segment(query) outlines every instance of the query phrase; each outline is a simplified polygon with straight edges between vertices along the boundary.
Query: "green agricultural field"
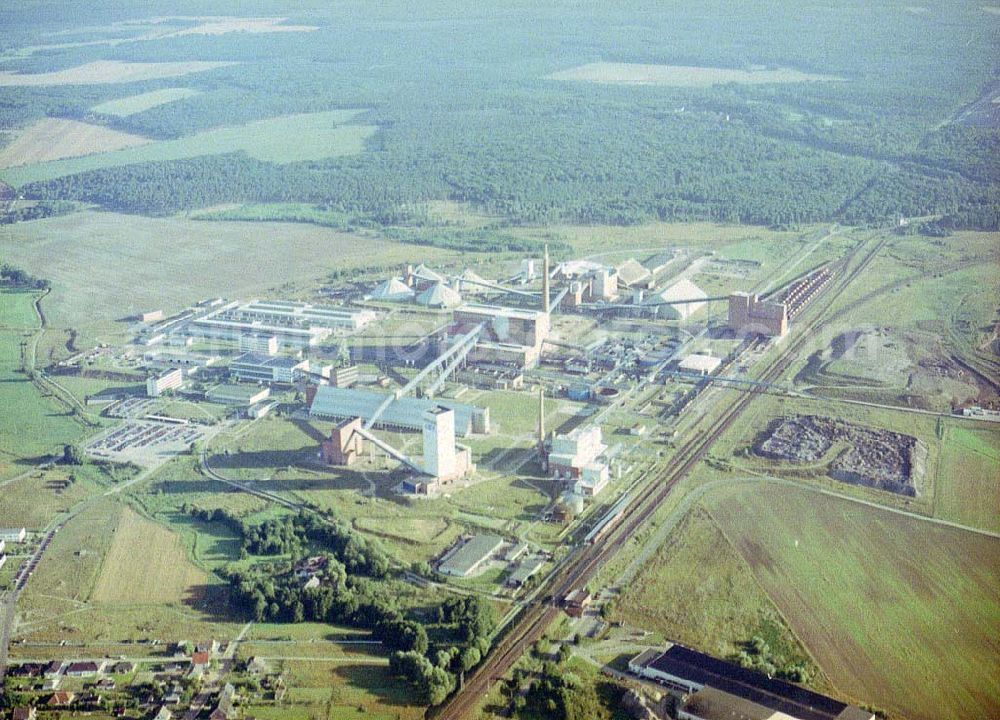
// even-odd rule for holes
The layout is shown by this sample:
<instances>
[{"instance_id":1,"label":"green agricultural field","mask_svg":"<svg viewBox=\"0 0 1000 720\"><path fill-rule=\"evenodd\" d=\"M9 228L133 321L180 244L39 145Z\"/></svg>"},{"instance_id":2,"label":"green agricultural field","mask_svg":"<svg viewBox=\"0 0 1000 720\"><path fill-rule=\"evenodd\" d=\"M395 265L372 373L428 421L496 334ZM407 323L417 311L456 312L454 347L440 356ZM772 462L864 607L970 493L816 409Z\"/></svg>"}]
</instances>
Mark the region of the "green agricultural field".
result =
<instances>
[{"instance_id":1,"label":"green agricultural field","mask_svg":"<svg viewBox=\"0 0 1000 720\"><path fill-rule=\"evenodd\" d=\"M663 636L720 657L729 657L739 653L755 635L766 639L774 658L782 658L780 665L803 663L816 675L816 669L744 560L728 542L705 508L697 506L688 513L638 575L624 588L621 596L613 605L611 619L624 621L629 626L657 632Z\"/></svg>"},{"instance_id":2,"label":"green agricultural field","mask_svg":"<svg viewBox=\"0 0 1000 720\"><path fill-rule=\"evenodd\" d=\"M119 340L128 327L117 320L154 307L173 313L205 297L247 297L268 292L279 297L286 286L318 282L331 272L370 265L374 258L387 263L411 261L418 257L430 262L453 254L432 248L414 248L379 239L357 236L311 225L198 222L179 217L158 219L87 212L10 226L0 238L0 253L6 261L52 281L53 289L44 302L49 322L57 329L76 328L80 333L79 348L99 340Z\"/></svg>"},{"instance_id":3,"label":"green agricultural field","mask_svg":"<svg viewBox=\"0 0 1000 720\"><path fill-rule=\"evenodd\" d=\"M124 117L144 111L165 104L197 95L200 91L189 88L167 88L120 98L102 103L91 108L92 111L103 114Z\"/></svg>"},{"instance_id":4,"label":"green agricultural field","mask_svg":"<svg viewBox=\"0 0 1000 720\"><path fill-rule=\"evenodd\" d=\"M936 720L943 717L990 717L1000 712L1000 696L996 691L1000 652L1000 540L800 489L768 484L757 487L737 487L711 493L704 502L730 544L739 551L757 579L835 687L858 700L872 703L914 720ZM943 675L951 679L946 684L936 681Z\"/></svg>"},{"instance_id":5,"label":"green agricultural field","mask_svg":"<svg viewBox=\"0 0 1000 720\"><path fill-rule=\"evenodd\" d=\"M39 320L32 303L39 294L5 289L0 291L0 329L7 330L25 330L37 328L39 324Z\"/></svg>"},{"instance_id":6,"label":"green agricultural field","mask_svg":"<svg viewBox=\"0 0 1000 720\"><path fill-rule=\"evenodd\" d=\"M424 709L413 705L410 688L390 676L386 658L373 658L362 662L286 660L278 663L290 690L279 707L249 707L247 712L263 720L275 720L287 718L307 720L317 717L338 720L362 717L374 720L416 720L424 717Z\"/></svg>"},{"instance_id":7,"label":"green agricultural field","mask_svg":"<svg viewBox=\"0 0 1000 720\"><path fill-rule=\"evenodd\" d=\"M977 425L949 422L945 428L937 482L936 515L945 519L994 531L1000 531L1000 484L997 480L1000 475L1000 442L994 428Z\"/></svg>"},{"instance_id":8,"label":"green agricultural field","mask_svg":"<svg viewBox=\"0 0 1000 720\"><path fill-rule=\"evenodd\" d=\"M174 140L161 141L146 145L79 157L40 163L4 170L0 176L7 183L17 187L27 183L47 180L97 169L145 162L168 161L207 155L241 152L261 160L284 163L358 154L363 151L365 141L376 132L376 126L349 124L362 110L338 110L326 112L286 116L253 122L246 125L208 130Z\"/></svg>"},{"instance_id":9,"label":"green agricultural field","mask_svg":"<svg viewBox=\"0 0 1000 720\"><path fill-rule=\"evenodd\" d=\"M21 370L22 346L31 342L32 333L22 330L0 330L0 408L4 408L0 415L0 480L27 471L41 456L61 450L61 445L74 442L80 438L83 429L56 400L43 395ZM4 300L0 313L0 326L24 326L34 312L31 308L35 295L25 293L0 295Z\"/></svg>"}]
</instances>

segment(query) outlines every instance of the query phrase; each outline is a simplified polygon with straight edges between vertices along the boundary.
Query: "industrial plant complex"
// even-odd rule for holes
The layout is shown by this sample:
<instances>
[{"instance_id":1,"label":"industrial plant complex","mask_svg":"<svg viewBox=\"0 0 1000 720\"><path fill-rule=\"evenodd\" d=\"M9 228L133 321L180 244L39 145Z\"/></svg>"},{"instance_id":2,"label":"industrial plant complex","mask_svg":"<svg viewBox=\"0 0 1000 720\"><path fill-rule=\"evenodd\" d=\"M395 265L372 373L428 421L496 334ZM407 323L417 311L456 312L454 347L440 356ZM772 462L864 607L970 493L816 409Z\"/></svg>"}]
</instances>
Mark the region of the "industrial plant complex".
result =
<instances>
[{"instance_id":1,"label":"industrial plant complex","mask_svg":"<svg viewBox=\"0 0 1000 720\"><path fill-rule=\"evenodd\" d=\"M608 599L592 595L586 584L592 568L648 522L651 493L670 491L646 480L665 454L685 439L687 409L719 388L782 393L782 389L748 371L770 351L779 351L806 307L844 270L838 261L819 263L771 290L719 282L723 271L741 278L746 263L678 250L608 263L589 258L550 260L549 251L498 267L405 265L389 275L373 273L307 299L204 300L178 312L148 311L133 319L134 339L125 349L101 348L69 358L59 372L82 375L96 362L111 372L142 372L141 386L109 388L85 399L109 424L83 448L93 459L153 468L190 453L203 474L236 490L291 508L310 507L286 500L280 478L259 484L254 478L256 462L267 462L271 478L306 473L293 487L359 488L359 502L390 502L406 508L452 506L455 519L440 526L421 516L412 522L441 534L419 574L467 592L484 590L531 613L565 612L586 638L607 626L595 608ZM746 450L745 458L780 462L787 477L813 472L820 462L830 480L918 499L924 488L928 449L914 437L814 416L775 417ZM794 718L801 720L867 720L871 713L675 644L664 650L649 649L628 664L628 676L678 695L677 717L699 720ZM538 500L494 518L494 504L509 502L526 488ZM307 589L322 586L322 567L303 574ZM219 435L231 438L224 453L203 449ZM283 433L284 449L268 450L272 432ZM12 535L0 542L0 567L8 556ZM244 434L263 449L244 451ZM383 527L369 530L393 538ZM684 463L686 444L676 451Z\"/></svg>"}]
</instances>

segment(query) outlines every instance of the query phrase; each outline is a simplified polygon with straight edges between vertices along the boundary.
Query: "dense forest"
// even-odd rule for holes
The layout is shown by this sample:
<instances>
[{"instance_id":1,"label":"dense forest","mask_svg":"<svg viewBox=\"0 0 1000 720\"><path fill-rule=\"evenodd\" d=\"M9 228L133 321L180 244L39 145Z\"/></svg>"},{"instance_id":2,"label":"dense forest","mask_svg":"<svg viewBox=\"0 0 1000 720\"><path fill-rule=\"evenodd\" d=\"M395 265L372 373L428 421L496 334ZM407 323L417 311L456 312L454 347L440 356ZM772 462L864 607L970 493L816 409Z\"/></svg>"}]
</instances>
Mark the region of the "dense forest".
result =
<instances>
[{"instance_id":1,"label":"dense forest","mask_svg":"<svg viewBox=\"0 0 1000 720\"><path fill-rule=\"evenodd\" d=\"M1000 19L962 3L942 3L920 13L902 3L843 2L832 7L802 0L759 4L740 10L720 1L667 10L645 3L517 4L500 10L431 1L417 9L389 3L376 10L312 4L288 20L319 25L317 32L183 37L54 48L9 63L22 73L52 71L99 59L131 61L224 60L237 64L181 78L130 84L128 93L183 85L200 94L122 117L94 113L93 104L126 93L109 85L2 89L0 125L15 128L41 116L71 117L154 138L169 138L286 114L345 108L368 108L361 121L380 128L360 156L284 164L259 161L242 154L216 155L95 170L20 187L28 198L88 201L118 212L163 215L223 203L303 203L374 226L396 225L416 203L447 199L468 202L513 224L561 222L631 224L654 220L708 220L781 226L829 219L854 224L891 224L900 216L940 216L942 227L999 228L1000 135L995 127L964 124L955 120L994 80ZM697 87L621 86L547 79L550 73L597 60L733 68L788 68L834 76L837 81ZM14 44L40 39L31 20L9 9ZM106 37L92 28L67 36L82 44ZM113 4L103 11L113 20L130 15L129 9ZM264 1L252 4L257 15L274 9ZM234 14L253 14L241 3Z\"/></svg>"}]
</instances>

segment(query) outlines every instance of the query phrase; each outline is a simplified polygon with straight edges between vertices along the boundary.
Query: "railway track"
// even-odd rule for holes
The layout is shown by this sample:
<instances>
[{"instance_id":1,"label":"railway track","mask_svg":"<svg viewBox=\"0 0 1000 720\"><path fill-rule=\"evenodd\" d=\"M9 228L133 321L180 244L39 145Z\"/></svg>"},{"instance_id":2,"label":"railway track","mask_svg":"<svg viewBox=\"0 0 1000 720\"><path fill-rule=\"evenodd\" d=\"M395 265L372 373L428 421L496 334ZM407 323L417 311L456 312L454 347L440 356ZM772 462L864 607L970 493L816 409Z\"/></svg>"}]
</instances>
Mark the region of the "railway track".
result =
<instances>
[{"instance_id":1,"label":"railway track","mask_svg":"<svg viewBox=\"0 0 1000 720\"><path fill-rule=\"evenodd\" d=\"M677 451L664 475L645 484L614 527L610 529L604 542L579 548L547 579L541 595L546 598L544 602L527 606L508 632L494 647L486 659L447 702L427 715L437 720L461 720L470 716L493 684L507 673L528 647L541 638L547 628L560 615L559 600L572 590L585 586L604 562L615 554L653 514L676 486L704 457L715 443L734 423L763 388L758 388L741 395L710 427L695 432ZM759 378L765 382L774 382L786 371L818 328L827 321L826 312L821 312L801 328L787 349L771 362ZM813 301L824 299L827 308L864 271L889 240L886 236L865 252L858 263L836 282L829 285ZM845 261L842 268L847 271L853 259L865 248L860 248ZM655 466L646 473L651 474L659 468Z\"/></svg>"}]
</instances>

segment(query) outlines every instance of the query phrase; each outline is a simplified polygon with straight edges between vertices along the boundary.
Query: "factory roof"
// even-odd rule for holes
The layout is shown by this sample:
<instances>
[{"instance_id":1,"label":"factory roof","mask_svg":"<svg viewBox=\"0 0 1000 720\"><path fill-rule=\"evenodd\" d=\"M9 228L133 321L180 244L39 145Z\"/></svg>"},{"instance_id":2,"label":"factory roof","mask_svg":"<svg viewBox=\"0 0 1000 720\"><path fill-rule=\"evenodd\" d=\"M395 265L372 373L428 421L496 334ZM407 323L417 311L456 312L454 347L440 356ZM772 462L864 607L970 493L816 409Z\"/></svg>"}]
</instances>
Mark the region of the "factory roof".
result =
<instances>
[{"instance_id":1,"label":"factory roof","mask_svg":"<svg viewBox=\"0 0 1000 720\"><path fill-rule=\"evenodd\" d=\"M247 352L235 358L231 364L251 365L261 367L293 369L297 368L307 362L307 361L292 357L286 356L272 356L251 352Z\"/></svg>"},{"instance_id":2,"label":"factory roof","mask_svg":"<svg viewBox=\"0 0 1000 720\"><path fill-rule=\"evenodd\" d=\"M702 354L693 354L687 356L680 361L679 366L680 370L705 373L710 373L719 367L722 361L720 358Z\"/></svg>"},{"instance_id":3,"label":"factory roof","mask_svg":"<svg viewBox=\"0 0 1000 720\"><path fill-rule=\"evenodd\" d=\"M309 413L315 416L344 418L349 417L360 417L366 420L371 417L386 398L386 394L362 389L344 388L323 385L318 388ZM480 409L471 405L441 399L429 400L407 397L401 397L391 404L380 417L379 423L383 425L411 428L422 428L424 412L437 406L442 406L455 411L455 431L457 435L464 436L472 433L472 415Z\"/></svg>"},{"instance_id":4,"label":"factory roof","mask_svg":"<svg viewBox=\"0 0 1000 720\"><path fill-rule=\"evenodd\" d=\"M554 274L566 277L573 277L586 275L601 269L605 266L595 262L586 260L573 260L561 262L555 269Z\"/></svg>"},{"instance_id":5,"label":"factory roof","mask_svg":"<svg viewBox=\"0 0 1000 720\"><path fill-rule=\"evenodd\" d=\"M636 284L645 282L651 277L652 273L645 267L632 257L617 267L618 274L621 281L630 286Z\"/></svg>"},{"instance_id":6,"label":"factory roof","mask_svg":"<svg viewBox=\"0 0 1000 720\"><path fill-rule=\"evenodd\" d=\"M507 583L511 585L518 585L522 584L535 574L544 564L545 560L542 558L530 558L520 563L511 573L507 579Z\"/></svg>"},{"instance_id":7,"label":"factory roof","mask_svg":"<svg viewBox=\"0 0 1000 720\"><path fill-rule=\"evenodd\" d=\"M684 300L701 300L707 298L707 295L695 284L686 278L682 278L660 291L650 295L646 300L646 304L654 305L666 302L672 302Z\"/></svg>"},{"instance_id":8,"label":"factory roof","mask_svg":"<svg viewBox=\"0 0 1000 720\"><path fill-rule=\"evenodd\" d=\"M514 308L503 306L478 304L476 303L467 303L456 309L459 311L472 313L480 315L488 315L492 316L533 320L544 314L543 310L538 310L522 308Z\"/></svg>"},{"instance_id":9,"label":"factory roof","mask_svg":"<svg viewBox=\"0 0 1000 720\"><path fill-rule=\"evenodd\" d=\"M394 277L386 280L379 284L371 294L369 298L377 300L405 300L412 299L414 295L414 291L409 287L398 277Z\"/></svg>"},{"instance_id":10,"label":"factory roof","mask_svg":"<svg viewBox=\"0 0 1000 720\"><path fill-rule=\"evenodd\" d=\"M430 307L454 307L461 304L462 299L459 293L442 283L443 282L438 282L419 294L415 300L418 304Z\"/></svg>"},{"instance_id":11,"label":"factory roof","mask_svg":"<svg viewBox=\"0 0 1000 720\"><path fill-rule=\"evenodd\" d=\"M210 401L230 404L249 404L253 401L269 397L270 390L266 387L262 388L257 386L225 384L221 384L214 387L206 392L206 398Z\"/></svg>"},{"instance_id":12,"label":"factory roof","mask_svg":"<svg viewBox=\"0 0 1000 720\"><path fill-rule=\"evenodd\" d=\"M425 264L420 264L413 270L413 274L423 280L439 282L444 280L443 276L427 267Z\"/></svg>"},{"instance_id":13,"label":"factory roof","mask_svg":"<svg viewBox=\"0 0 1000 720\"><path fill-rule=\"evenodd\" d=\"M374 318L374 314L368 310L361 310L329 305L316 305L308 303L293 301L267 300L254 300L238 309L249 312L272 313L282 315L290 314L303 316L312 319L321 319L325 317L332 319L341 319L349 317L369 317Z\"/></svg>"},{"instance_id":14,"label":"factory roof","mask_svg":"<svg viewBox=\"0 0 1000 720\"><path fill-rule=\"evenodd\" d=\"M499 549L503 542L503 538L499 536L490 534L481 534L472 537L446 556L439 566L440 571L449 574L462 576L467 575Z\"/></svg>"},{"instance_id":15,"label":"factory roof","mask_svg":"<svg viewBox=\"0 0 1000 720\"><path fill-rule=\"evenodd\" d=\"M471 285L477 283L491 284L481 276L471 269L466 269L459 277L460 280L466 281ZM463 287L463 289L468 291L478 289L474 286L470 288ZM481 292L489 289L488 288L478 287L479 292Z\"/></svg>"},{"instance_id":16,"label":"factory roof","mask_svg":"<svg viewBox=\"0 0 1000 720\"><path fill-rule=\"evenodd\" d=\"M844 712L853 709L844 703L793 684L772 678L713 657L675 644L647 665L651 669L701 685L714 688L732 696L800 720L852 720L856 717L871 717Z\"/></svg>"}]
</instances>

